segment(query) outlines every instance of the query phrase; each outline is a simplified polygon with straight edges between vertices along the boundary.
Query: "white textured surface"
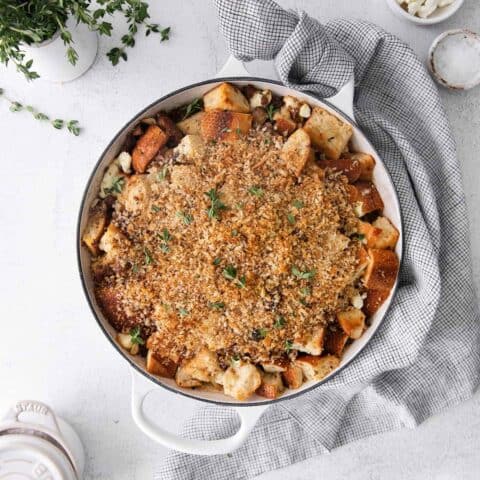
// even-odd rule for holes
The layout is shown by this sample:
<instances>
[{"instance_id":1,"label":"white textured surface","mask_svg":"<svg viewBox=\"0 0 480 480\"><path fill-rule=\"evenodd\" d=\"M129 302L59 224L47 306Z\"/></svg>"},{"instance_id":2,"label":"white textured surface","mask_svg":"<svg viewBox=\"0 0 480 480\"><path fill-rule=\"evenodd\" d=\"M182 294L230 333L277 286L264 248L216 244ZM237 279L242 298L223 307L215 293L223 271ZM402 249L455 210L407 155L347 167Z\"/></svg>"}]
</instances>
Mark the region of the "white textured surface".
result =
<instances>
[{"instance_id":1,"label":"white textured surface","mask_svg":"<svg viewBox=\"0 0 480 480\"><path fill-rule=\"evenodd\" d=\"M76 118L87 128L78 138L31 120L27 113L9 114L6 104L0 104L0 137L2 141L3 182L0 192L0 222L2 229L0 244L0 308L3 346L0 352L0 413L18 398L35 398L47 402L74 424L87 446L87 479L147 479L166 451L148 441L133 425L129 412L129 369L99 332L83 297L76 268L75 247L76 217L84 185L97 158L110 138L138 110L170 90L214 75L227 57L211 3L202 0L167 0L153 3L153 20L172 26L174 32L169 42L158 46L157 40L139 38L136 48L129 52L129 61L113 69L104 56L113 40L101 39L99 55L93 68L77 81L60 86L38 81L28 84L14 73L0 69L0 84L11 97L38 106L53 116ZM312 459L282 471L262 475L263 479L283 478L376 479L476 479L480 470L480 399L478 395L474 400L428 422L417 430L392 433L351 444L329 455ZM283 0L281 5L303 9L322 19L338 16L362 17L382 25L405 40L424 58L434 36L449 28L466 27L480 32L480 4L475 0L468 0L457 15L445 23L432 27L420 27L400 21L389 11L383 0L356 2L349 0ZM472 228L473 267L477 289L480 285L480 190L478 186L480 175L480 88L466 93L441 92L458 144L459 157L463 170ZM159 391L148 403L148 411L169 428L175 429L197 406L191 402ZM256 64L252 70L259 73L265 66Z\"/></svg>"}]
</instances>

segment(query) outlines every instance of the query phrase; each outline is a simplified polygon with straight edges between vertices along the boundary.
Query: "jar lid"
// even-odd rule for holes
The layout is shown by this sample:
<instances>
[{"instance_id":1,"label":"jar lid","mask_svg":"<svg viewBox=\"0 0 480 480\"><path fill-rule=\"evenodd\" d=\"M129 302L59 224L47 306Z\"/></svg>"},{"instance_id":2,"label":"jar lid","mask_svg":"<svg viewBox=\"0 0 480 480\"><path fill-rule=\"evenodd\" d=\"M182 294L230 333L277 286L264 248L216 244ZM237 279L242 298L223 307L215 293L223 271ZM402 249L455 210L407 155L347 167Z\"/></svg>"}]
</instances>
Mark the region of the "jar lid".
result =
<instances>
[{"instance_id":1,"label":"jar lid","mask_svg":"<svg viewBox=\"0 0 480 480\"><path fill-rule=\"evenodd\" d=\"M29 434L3 432L2 436L0 436L0 478L17 478L51 480L77 480L77 476L70 461L65 453L61 448L45 438Z\"/></svg>"}]
</instances>

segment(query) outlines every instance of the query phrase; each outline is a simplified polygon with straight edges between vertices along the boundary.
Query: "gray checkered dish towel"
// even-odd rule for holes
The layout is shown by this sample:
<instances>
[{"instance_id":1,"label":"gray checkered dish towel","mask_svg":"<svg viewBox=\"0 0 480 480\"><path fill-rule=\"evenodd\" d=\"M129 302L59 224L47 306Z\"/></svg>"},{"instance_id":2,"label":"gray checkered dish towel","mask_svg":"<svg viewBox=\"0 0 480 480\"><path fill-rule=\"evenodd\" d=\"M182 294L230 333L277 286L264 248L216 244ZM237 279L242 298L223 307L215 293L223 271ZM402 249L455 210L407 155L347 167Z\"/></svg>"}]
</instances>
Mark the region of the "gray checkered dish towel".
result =
<instances>
[{"instance_id":1,"label":"gray checkered dish towel","mask_svg":"<svg viewBox=\"0 0 480 480\"><path fill-rule=\"evenodd\" d=\"M172 452L157 472L156 479L244 479L294 463L363 437L405 427L414 427L430 416L472 396L479 382L480 368L480 318L472 280L468 225L461 177L453 140L437 90L426 71L409 47L392 35L369 23L342 19L323 25L304 14L284 10L269 0L215 0L222 29L232 54L241 60L274 59L281 81L288 86L324 97L332 96L354 73L356 84L354 113L359 126L372 142L391 173L399 195L404 221L404 257L396 298L381 326L364 351L345 369L325 384L297 398L276 403L267 410L243 447L229 456L201 457ZM183 434L194 438L213 439L231 435L239 424L235 414L225 407L206 406L184 428Z\"/></svg>"}]
</instances>

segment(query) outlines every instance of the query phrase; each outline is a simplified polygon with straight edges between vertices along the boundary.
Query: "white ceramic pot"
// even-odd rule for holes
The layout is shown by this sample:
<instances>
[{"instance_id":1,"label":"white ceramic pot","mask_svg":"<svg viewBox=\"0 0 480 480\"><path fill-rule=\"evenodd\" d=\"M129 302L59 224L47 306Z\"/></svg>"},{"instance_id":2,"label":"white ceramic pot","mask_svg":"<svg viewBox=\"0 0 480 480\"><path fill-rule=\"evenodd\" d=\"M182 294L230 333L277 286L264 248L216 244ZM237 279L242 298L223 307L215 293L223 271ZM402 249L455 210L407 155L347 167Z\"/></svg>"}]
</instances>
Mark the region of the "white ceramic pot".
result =
<instances>
[{"instance_id":1,"label":"white ceramic pot","mask_svg":"<svg viewBox=\"0 0 480 480\"><path fill-rule=\"evenodd\" d=\"M401 261L403 236L399 201L390 176L383 162L371 144L355 123L353 112L354 78L335 96L323 101L309 94L291 89L275 81L252 77L240 61L230 58L215 78L182 88L159 99L139 113L124 126L106 148L95 167L88 182L80 210L77 234L77 249L81 281L91 309L103 333L115 348L120 357L128 361L132 369L132 416L139 428L151 438L166 447L191 454L204 455L213 455L229 453L242 445L257 422L269 405L299 396L328 381L354 359L368 343L382 322L396 290L396 285L389 297L371 319L371 324L361 338L348 346L337 369L320 381L307 381L298 390L289 390L277 399L271 400L256 395L246 402L238 401L219 392L181 388L171 379L157 377L147 372L144 358L130 355L117 344L115 331L103 314L96 301L90 267L90 254L82 244L81 237L87 221L89 208L98 193L105 170L120 151L127 135L141 119L153 116L159 111L168 111L191 102L194 98L199 98L224 80L240 87L250 84L261 90L268 89L279 96L292 95L313 105L318 105L352 125L353 129L352 144L354 150L371 154L375 158L374 182L385 203L385 214L399 230L400 237L395 251ZM232 437L211 441L186 439L165 430L147 419L143 411L143 402L148 394L159 387L201 401L229 407L236 411L241 421L240 429Z\"/></svg>"},{"instance_id":2,"label":"white ceramic pot","mask_svg":"<svg viewBox=\"0 0 480 480\"><path fill-rule=\"evenodd\" d=\"M96 57L98 46L98 38L96 32L91 31L85 24L77 24L73 18L67 19L67 25L72 35L73 46L78 54L78 60L74 66L68 61L66 53L67 48L57 31L54 37L39 44L25 45L22 48L25 53L25 60L33 59L32 70L36 71L43 79L54 82L66 82L74 80L86 72L94 62Z\"/></svg>"},{"instance_id":3,"label":"white ceramic pot","mask_svg":"<svg viewBox=\"0 0 480 480\"><path fill-rule=\"evenodd\" d=\"M21 478L51 480L79 480L83 478L84 462L84 451L79 437L70 425L62 419L56 416L48 406L38 401L19 401L0 423L0 479L17 479Z\"/></svg>"}]
</instances>

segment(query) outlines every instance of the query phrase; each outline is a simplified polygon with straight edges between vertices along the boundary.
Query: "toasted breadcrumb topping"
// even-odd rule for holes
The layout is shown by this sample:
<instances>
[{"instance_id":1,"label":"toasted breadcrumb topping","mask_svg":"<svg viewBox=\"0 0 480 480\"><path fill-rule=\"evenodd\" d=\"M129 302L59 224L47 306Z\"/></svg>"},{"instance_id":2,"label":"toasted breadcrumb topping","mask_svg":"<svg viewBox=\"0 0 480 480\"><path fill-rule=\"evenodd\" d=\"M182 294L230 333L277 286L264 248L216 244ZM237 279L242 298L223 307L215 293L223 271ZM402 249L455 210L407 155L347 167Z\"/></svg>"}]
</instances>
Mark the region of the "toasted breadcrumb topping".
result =
<instances>
[{"instance_id":1,"label":"toasted breadcrumb topping","mask_svg":"<svg viewBox=\"0 0 480 480\"><path fill-rule=\"evenodd\" d=\"M220 358L248 358L257 364L283 356L291 343L308 339L315 328L334 321L335 313L347 307L355 280L359 242L348 237L354 230L357 221L346 191L346 177L323 171L311 160L299 178L293 176L279 155L284 139L265 130L255 131L231 143L207 143L203 151L193 156L171 155L152 163L147 173L134 175L127 180L114 205L112 221L125 238L115 243L113 267L104 272L105 259L101 257L92 264L97 289L113 288L115 292L115 309L123 316L118 329L128 333L132 325L141 325L144 331L152 333L151 348L163 357L167 356L174 361L192 356L204 346L218 353Z\"/></svg>"}]
</instances>

